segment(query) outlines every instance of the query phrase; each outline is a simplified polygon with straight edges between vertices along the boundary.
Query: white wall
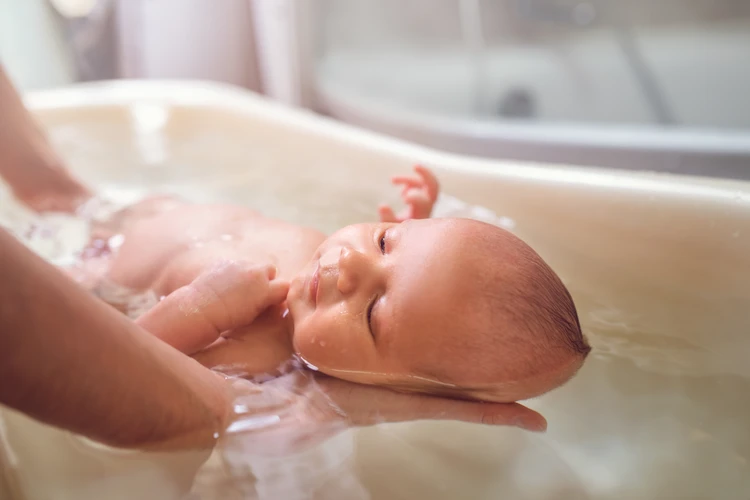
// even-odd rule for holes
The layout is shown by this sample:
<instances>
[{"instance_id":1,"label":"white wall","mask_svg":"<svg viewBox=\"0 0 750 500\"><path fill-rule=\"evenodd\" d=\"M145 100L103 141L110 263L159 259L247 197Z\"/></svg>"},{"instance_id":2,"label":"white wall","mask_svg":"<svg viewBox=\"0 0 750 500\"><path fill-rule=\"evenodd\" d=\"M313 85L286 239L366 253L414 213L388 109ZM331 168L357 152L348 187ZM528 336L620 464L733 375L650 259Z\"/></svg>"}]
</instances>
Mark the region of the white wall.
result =
<instances>
[{"instance_id":1,"label":"white wall","mask_svg":"<svg viewBox=\"0 0 750 500\"><path fill-rule=\"evenodd\" d=\"M24 90L52 87L66 84L74 80L75 73L71 56L66 47L63 27L59 23L55 13L46 0L0 0L0 60L16 84Z\"/></svg>"}]
</instances>

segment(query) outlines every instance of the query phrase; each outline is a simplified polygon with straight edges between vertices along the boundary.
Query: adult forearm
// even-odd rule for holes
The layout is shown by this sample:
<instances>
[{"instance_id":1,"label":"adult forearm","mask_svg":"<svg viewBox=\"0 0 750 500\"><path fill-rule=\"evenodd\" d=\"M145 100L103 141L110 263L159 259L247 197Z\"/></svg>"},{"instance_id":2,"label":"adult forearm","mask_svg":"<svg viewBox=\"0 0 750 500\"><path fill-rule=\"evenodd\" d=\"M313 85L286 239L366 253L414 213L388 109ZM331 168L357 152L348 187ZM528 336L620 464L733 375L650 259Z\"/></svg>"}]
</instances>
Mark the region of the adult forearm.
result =
<instances>
[{"instance_id":1,"label":"adult forearm","mask_svg":"<svg viewBox=\"0 0 750 500\"><path fill-rule=\"evenodd\" d=\"M0 66L0 156L2 160L0 164L0 174L7 179L10 184L15 184L16 179L21 178L23 166L32 162L44 162L53 164L57 161L53 152L49 147L44 135L25 108L21 99L2 68Z\"/></svg>"},{"instance_id":2,"label":"adult forearm","mask_svg":"<svg viewBox=\"0 0 750 500\"><path fill-rule=\"evenodd\" d=\"M222 429L228 403L225 383L216 375L142 330L126 318L89 295L55 268L30 252L6 232L0 228L0 402L50 424L70 430L111 445L133 447L211 445L213 433Z\"/></svg>"},{"instance_id":3,"label":"adult forearm","mask_svg":"<svg viewBox=\"0 0 750 500\"><path fill-rule=\"evenodd\" d=\"M87 188L70 176L57 155L50 145L44 133L27 110L11 82L0 65L0 175L11 187L15 195L33 208L39 210L72 210L81 202L92 195Z\"/></svg>"}]
</instances>

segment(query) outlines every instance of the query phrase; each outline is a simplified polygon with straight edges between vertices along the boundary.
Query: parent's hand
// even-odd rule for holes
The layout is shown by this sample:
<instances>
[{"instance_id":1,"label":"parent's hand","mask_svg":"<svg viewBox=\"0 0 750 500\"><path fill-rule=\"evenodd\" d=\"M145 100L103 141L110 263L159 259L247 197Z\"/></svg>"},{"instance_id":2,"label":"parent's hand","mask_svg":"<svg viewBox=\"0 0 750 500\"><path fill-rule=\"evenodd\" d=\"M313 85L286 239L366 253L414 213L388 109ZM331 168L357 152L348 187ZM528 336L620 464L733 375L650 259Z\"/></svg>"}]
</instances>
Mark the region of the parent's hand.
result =
<instances>
[{"instance_id":1,"label":"parent's hand","mask_svg":"<svg viewBox=\"0 0 750 500\"><path fill-rule=\"evenodd\" d=\"M544 431L547 422L541 415L517 403L485 403L457 400L425 395L401 393L380 387L363 385L336 379L306 370L296 370L262 384L256 384L240 378L229 378L228 383L233 385L233 414L219 444L225 453L245 455L284 455L321 442L352 427L421 420L450 420L481 424L513 426L535 431Z\"/></svg>"},{"instance_id":2,"label":"parent's hand","mask_svg":"<svg viewBox=\"0 0 750 500\"><path fill-rule=\"evenodd\" d=\"M402 422L425 419L434 420L452 420L491 425L508 425L539 432L546 430L546 421L542 415L518 403L489 403L452 399L421 394L398 392L386 388L357 384L315 373L314 377L318 387L344 414L349 423L360 426L382 423Z\"/></svg>"},{"instance_id":3,"label":"parent's hand","mask_svg":"<svg viewBox=\"0 0 750 500\"><path fill-rule=\"evenodd\" d=\"M31 209L37 212L73 212L87 200L91 198L92 194L86 187L75 179L61 164L57 162L52 150L44 151L46 144L41 142L36 146L38 151L28 154L29 158L23 161L19 160L17 165L13 165L10 161L3 161L5 165L1 173L10 186L16 198Z\"/></svg>"},{"instance_id":4,"label":"parent's hand","mask_svg":"<svg viewBox=\"0 0 750 500\"><path fill-rule=\"evenodd\" d=\"M71 212L92 195L88 189L71 176L49 143L43 131L26 110L20 97L13 87L9 79L0 65L0 108L2 112L0 118L0 175L10 186L14 194L19 200L38 212L53 211L64 211Z\"/></svg>"}]
</instances>

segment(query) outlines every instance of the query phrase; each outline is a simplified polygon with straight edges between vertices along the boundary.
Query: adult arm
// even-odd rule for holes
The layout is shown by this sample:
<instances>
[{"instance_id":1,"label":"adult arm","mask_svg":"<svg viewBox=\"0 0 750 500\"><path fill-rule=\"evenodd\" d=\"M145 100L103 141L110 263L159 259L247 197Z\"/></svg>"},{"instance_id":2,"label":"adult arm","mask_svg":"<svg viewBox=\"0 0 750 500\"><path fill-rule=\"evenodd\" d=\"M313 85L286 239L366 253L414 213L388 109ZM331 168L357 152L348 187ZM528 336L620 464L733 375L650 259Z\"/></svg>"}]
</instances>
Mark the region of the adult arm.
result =
<instances>
[{"instance_id":1,"label":"adult arm","mask_svg":"<svg viewBox=\"0 0 750 500\"><path fill-rule=\"evenodd\" d=\"M226 383L217 375L170 347L76 285L57 269L28 250L5 231L0 228L0 402L37 419L107 444L122 447L168 447L181 448L211 446L214 433L223 430L229 402Z\"/></svg>"},{"instance_id":2,"label":"adult arm","mask_svg":"<svg viewBox=\"0 0 750 500\"><path fill-rule=\"evenodd\" d=\"M72 211L82 202L91 196L89 190L70 176L59 158L50 146L44 133L27 110L7 75L0 65L0 176L9 184L17 198L37 211Z\"/></svg>"}]
</instances>

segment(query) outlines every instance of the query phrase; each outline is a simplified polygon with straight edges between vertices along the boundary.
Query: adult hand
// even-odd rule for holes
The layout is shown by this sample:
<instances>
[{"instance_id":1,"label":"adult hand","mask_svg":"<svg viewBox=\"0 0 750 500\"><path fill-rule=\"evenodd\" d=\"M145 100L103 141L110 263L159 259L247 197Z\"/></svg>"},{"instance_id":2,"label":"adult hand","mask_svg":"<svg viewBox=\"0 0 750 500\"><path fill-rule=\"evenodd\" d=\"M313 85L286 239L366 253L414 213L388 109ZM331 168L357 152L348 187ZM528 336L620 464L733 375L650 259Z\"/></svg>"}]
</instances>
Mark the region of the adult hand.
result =
<instances>
[{"instance_id":1,"label":"adult hand","mask_svg":"<svg viewBox=\"0 0 750 500\"><path fill-rule=\"evenodd\" d=\"M490 425L507 425L538 432L546 430L546 421L542 415L518 403L489 403L452 399L422 394L399 392L380 387L357 384L337 379L316 373L314 377L318 387L345 416L349 423L360 426L427 419L432 420L451 420Z\"/></svg>"},{"instance_id":2,"label":"adult hand","mask_svg":"<svg viewBox=\"0 0 750 500\"><path fill-rule=\"evenodd\" d=\"M36 151L25 160L18 160L19 164L16 168L11 165L2 172L3 176L10 186L16 198L30 208L37 212L75 212L77 208L92 196L91 192L84 186L72 177L64 167L59 164L46 143L40 141L36 146ZM4 160L7 165L11 160Z\"/></svg>"},{"instance_id":3,"label":"adult hand","mask_svg":"<svg viewBox=\"0 0 750 500\"><path fill-rule=\"evenodd\" d=\"M80 204L92 195L87 188L73 178L64 167L60 159L53 150L43 132L25 108L21 99L0 66L0 107L2 114L0 121L0 151L3 155L0 159L0 175L9 185L18 199L36 211L74 211Z\"/></svg>"},{"instance_id":4,"label":"adult hand","mask_svg":"<svg viewBox=\"0 0 750 500\"><path fill-rule=\"evenodd\" d=\"M421 420L450 420L481 424L514 426L533 431L544 431L547 422L541 415L519 404L485 403L450 399L426 395L395 392L389 389L352 383L306 370L295 370L287 374L262 384L256 384L240 378L229 378L227 382L232 386L234 412L219 444L225 452L232 453L263 455L284 455L318 443L352 427Z\"/></svg>"}]
</instances>

